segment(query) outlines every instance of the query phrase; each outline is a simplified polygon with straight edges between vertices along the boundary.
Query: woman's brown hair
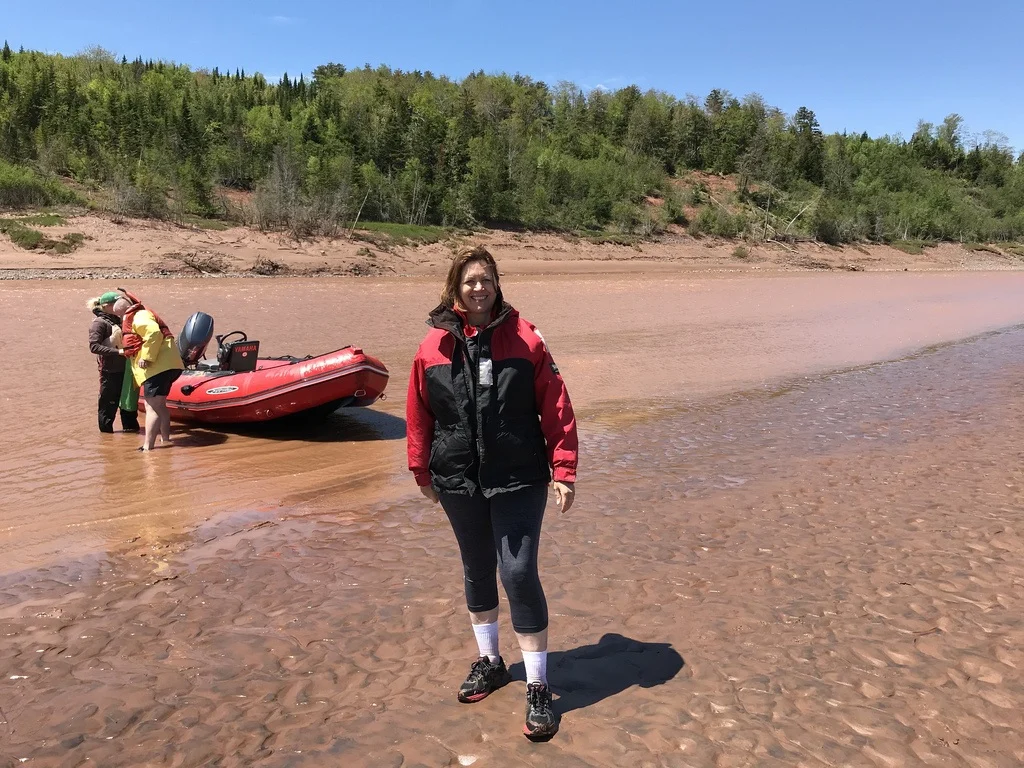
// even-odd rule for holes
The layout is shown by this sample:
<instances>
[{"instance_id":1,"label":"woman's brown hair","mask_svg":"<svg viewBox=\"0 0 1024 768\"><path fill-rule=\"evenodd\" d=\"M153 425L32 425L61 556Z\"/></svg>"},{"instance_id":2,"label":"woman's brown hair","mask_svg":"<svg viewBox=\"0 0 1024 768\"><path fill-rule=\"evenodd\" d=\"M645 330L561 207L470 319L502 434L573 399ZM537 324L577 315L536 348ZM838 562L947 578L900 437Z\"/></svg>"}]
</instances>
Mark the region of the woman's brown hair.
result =
<instances>
[{"instance_id":1,"label":"woman's brown hair","mask_svg":"<svg viewBox=\"0 0 1024 768\"><path fill-rule=\"evenodd\" d=\"M478 262L488 266L492 275L496 292L495 308L499 311L504 301L500 285L498 269L494 258L484 246L478 246L471 248L464 248L457 253L452 262L439 300L443 306L454 309L461 308L458 301L460 284L462 279L462 272L467 264Z\"/></svg>"}]
</instances>

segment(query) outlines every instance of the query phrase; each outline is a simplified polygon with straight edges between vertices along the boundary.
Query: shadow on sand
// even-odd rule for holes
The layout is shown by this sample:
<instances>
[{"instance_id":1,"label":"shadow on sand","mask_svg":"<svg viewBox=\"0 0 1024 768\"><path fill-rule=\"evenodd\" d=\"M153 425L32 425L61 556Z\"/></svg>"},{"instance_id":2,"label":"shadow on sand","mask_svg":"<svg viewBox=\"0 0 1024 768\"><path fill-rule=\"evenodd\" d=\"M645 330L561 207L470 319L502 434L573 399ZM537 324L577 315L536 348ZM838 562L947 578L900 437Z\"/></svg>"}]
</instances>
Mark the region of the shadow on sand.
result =
<instances>
[{"instance_id":1,"label":"shadow on sand","mask_svg":"<svg viewBox=\"0 0 1024 768\"><path fill-rule=\"evenodd\" d=\"M362 408L348 408L323 416L306 417L302 414L261 423L216 425L212 424L176 425L176 429L191 435L206 434L236 434L276 440L299 440L313 442L350 442L402 440L406 435L406 420L385 412Z\"/></svg>"},{"instance_id":2,"label":"shadow on sand","mask_svg":"<svg viewBox=\"0 0 1024 768\"><path fill-rule=\"evenodd\" d=\"M552 691L558 696L553 707L560 715L589 706L636 685L648 688L666 683L677 675L685 665L684 658L667 643L650 643L634 640L618 634L610 633L604 635L597 644L585 645L571 650L550 652L548 658L548 676ZM509 670L513 680L525 681L525 669L521 661L510 666Z\"/></svg>"},{"instance_id":3,"label":"shadow on sand","mask_svg":"<svg viewBox=\"0 0 1024 768\"><path fill-rule=\"evenodd\" d=\"M203 430L198 430L193 427L179 424L172 424L172 430L173 448L189 448L206 447L224 443L229 437L225 434ZM158 439L155 450L160 450L164 447Z\"/></svg>"}]
</instances>

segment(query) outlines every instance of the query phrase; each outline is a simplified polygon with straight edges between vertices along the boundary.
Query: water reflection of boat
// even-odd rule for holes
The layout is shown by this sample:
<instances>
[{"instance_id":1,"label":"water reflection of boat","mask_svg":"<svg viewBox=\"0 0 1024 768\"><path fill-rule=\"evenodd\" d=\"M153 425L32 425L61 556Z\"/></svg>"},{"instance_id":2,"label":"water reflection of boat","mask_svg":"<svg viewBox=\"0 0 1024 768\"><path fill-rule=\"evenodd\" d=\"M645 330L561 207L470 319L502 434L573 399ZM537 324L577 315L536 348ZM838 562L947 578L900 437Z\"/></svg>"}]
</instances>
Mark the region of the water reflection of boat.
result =
<instances>
[{"instance_id":1,"label":"water reflection of boat","mask_svg":"<svg viewBox=\"0 0 1024 768\"><path fill-rule=\"evenodd\" d=\"M203 313L196 313L188 319L178 339L178 347L186 368L172 387L166 401L173 420L213 423L263 422L300 414L313 417L329 414L339 408L369 406L382 397L389 378L389 371L381 361L352 346L319 355L300 358L290 356L259 358L259 341L249 339L239 330L218 338L217 362L204 361L203 356L213 334L213 318Z\"/></svg>"}]
</instances>

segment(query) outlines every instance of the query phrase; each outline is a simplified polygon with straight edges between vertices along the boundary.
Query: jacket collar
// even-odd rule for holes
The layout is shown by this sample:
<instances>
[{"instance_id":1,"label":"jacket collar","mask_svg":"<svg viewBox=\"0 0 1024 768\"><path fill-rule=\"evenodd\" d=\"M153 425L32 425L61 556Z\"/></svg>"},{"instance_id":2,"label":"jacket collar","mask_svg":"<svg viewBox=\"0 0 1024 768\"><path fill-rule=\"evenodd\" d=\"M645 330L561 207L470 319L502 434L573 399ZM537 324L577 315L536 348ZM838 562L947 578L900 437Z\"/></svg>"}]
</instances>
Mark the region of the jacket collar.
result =
<instances>
[{"instance_id":1,"label":"jacket collar","mask_svg":"<svg viewBox=\"0 0 1024 768\"><path fill-rule=\"evenodd\" d=\"M99 307L95 307L92 311L95 316L108 322L115 326L120 327L121 323L121 318L109 313L103 312Z\"/></svg>"},{"instance_id":2,"label":"jacket collar","mask_svg":"<svg viewBox=\"0 0 1024 768\"><path fill-rule=\"evenodd\" d=\"M430 312L427 322L432 327L452 333L455 337L461 340L466 339L463 330L463 319L455 310L442 304ZM494 328L513 315L518 316L518 312L507 302L503 302L493 320L480 332L485 332Z\"/></svg>"}]
</instances>

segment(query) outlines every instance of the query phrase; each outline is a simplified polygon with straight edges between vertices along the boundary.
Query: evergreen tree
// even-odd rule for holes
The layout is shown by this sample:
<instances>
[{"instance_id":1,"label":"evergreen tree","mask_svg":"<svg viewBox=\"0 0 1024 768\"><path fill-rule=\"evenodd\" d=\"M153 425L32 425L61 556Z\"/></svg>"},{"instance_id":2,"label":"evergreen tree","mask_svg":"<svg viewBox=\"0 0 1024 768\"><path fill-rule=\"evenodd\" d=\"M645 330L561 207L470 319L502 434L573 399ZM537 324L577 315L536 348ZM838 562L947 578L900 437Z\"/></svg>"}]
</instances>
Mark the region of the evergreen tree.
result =
<instances>
[{"instance_id":1,"label":"evergreen tree","mask_svg":"<svg viewBox=\"0 0 1024 768\"><path fill-rule=\"evenodd\" d=\"M822 133L814 112L806 107L801 106L794 115L793 124L793 131L796 137L796 169L801 177L815 184L821 184L823 176L823 146Z\"/></svg>"}]
</instances>

